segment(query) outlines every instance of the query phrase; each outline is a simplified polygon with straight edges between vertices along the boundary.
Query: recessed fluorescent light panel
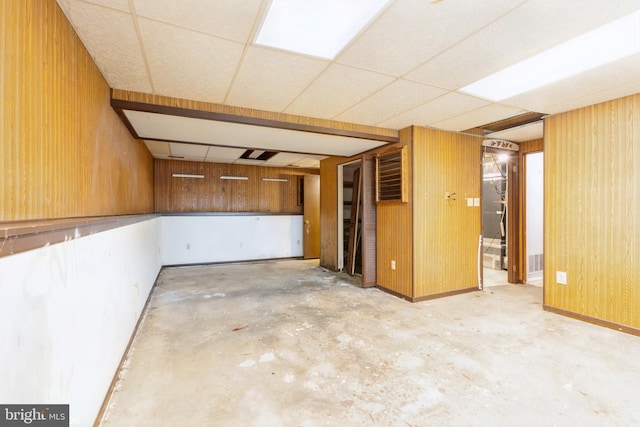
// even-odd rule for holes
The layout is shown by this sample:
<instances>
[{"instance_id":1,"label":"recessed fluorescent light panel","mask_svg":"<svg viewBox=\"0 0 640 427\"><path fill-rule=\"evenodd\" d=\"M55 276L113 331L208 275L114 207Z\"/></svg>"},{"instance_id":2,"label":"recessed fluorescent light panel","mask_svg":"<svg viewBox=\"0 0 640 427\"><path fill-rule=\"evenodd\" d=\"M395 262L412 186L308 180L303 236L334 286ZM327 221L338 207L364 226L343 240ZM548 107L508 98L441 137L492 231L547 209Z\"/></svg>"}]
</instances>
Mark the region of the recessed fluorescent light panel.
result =
<instances>
[{"instance_id":1,"label":"recessed fluorescent light panel","mask_svg":"<svg viewBox=\"0 0 640 427\"><path fill-rule=\"evenodd\" d=\"M173 172L172 177L185 178L193 178L204 179L204 175L200 174L186 174L178 173L174 173Z\"/></svg>"},{"instance_id":2,"label":"recessed fluorescent light panel","mask_svg":"<svg viewBox=\"0 0 640 427\"><path fill-rule=\"evenodd\" d=\"M248 180L248 177L244 176L220 176L220 179L223 180Z\"/></svg>"},{"instance_id":3,"label":"recessed fluorescent light panel","mask_svg":"<svg viewBox=\"0 0 640 427\"><path fill-rule=\"evenodd\" d=\"M639 10L541 53L511 66L460 89L463 92L493 101L499 101L546 85L562 79L626 57L640 52L640 10Z\"/></svg>"},{"instance_id":4,"label":"recessed fluorescent light panel","mask_svg":"<svg viewBox=\"0 0 640 427\"><path fill-rule=\"evenodd\" d=\"M382 9L390 0L272 0L261 28L255 40L256 44L329 59L333 59Z\"/></svg>"}]
</instances>

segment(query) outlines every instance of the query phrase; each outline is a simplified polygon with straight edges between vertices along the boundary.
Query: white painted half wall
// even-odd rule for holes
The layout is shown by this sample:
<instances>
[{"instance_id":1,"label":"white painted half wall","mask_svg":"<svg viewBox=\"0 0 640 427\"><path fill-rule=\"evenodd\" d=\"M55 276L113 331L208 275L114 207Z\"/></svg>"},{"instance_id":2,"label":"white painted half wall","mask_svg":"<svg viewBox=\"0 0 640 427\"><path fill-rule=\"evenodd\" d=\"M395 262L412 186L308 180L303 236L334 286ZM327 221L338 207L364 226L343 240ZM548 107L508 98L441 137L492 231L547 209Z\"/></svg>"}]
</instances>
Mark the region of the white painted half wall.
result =
<instances>
[{"instance_id":1,"label":"white painted half wall","mask_svg":"<svg viewBox=\"0 0 640 427\"><path fill-rule=\"evenodd\" d=\"M42 248L0 258L0 402L7 404L70 404L71 425L91 426L95 420L152 287L162 265L160 241L161 217L133 224Z\"/></svg>"},{"instance_id":2,"label":"white painted half wall","mask_svg":"<svg viewBox=\"0 0 640 427\"><path fill-rule=\"evenodd\" d=\"M162 216L162 260L164 265L173 265L283 258L303 256L303 215L187 215L183 216Z\"/></svg>"}]
</instances>

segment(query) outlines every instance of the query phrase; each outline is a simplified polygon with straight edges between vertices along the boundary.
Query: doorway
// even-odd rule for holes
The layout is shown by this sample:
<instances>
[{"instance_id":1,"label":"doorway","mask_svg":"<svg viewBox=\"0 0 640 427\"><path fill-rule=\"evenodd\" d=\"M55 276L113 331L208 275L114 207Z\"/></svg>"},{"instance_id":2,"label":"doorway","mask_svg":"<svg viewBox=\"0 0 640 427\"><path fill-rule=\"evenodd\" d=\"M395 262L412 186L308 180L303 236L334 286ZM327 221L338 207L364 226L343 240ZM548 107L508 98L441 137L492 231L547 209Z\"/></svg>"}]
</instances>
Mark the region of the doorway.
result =
<instances>
[{"instance_id":1,"label":"doorway","mask_svg":"<svg viewBox=\"0 0 640 427\"><path fill-rule=\"evenodd\" d=\"M483 286L491 286L507 284L508 280L509 239L508 232L509 211L508 207L509 195L511 184L509 177L511 168L517 160L515 152L493 148L485 147L482 156L482 250Z\"/></svg>"},{"instance_id":2,"label":"doorway","mask_svg":"<svg viewBox=\"0 0 640 427\"><path fill-rule=\"evenodd\" d=\"M523 219L525 232L524 240L525 252L525 283L541 286L542 284L544 267L543 244L544 190L544 178L543 174L544 160L543 152L535 152L524 155L524 182L525 214Z\"/></svg>"},{"instance_id":3,"label":"doorway","mask_svg":"<svg viewBox=\"0 0 640 427\"><path fill-rule=\"evenodd\" d=\"M362 202L361 160L338 165L338 269L351 275L362 274Z\"/></svg>"}]
</instances>

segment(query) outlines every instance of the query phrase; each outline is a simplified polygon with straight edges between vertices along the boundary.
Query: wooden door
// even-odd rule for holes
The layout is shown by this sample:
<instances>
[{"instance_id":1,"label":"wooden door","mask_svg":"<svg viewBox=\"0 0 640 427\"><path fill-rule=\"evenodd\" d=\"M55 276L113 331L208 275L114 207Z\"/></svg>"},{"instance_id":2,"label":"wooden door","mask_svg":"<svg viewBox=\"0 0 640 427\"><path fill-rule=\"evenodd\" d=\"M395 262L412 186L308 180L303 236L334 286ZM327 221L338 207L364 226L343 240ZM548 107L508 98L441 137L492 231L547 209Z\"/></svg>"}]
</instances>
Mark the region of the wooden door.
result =
<instances>
[{"instance_id":1,"label":"wooden door","mask_svg":"<svg viewBox=\"0 0 640 427\"><path fill-rule=\"evenodd\" d=\"M304 211L303 236L303 255L305 259L314 259L320 257L320 179L319 175L304 175L304 199L303 203Z\"/></svg>"},{"instance_id":2,"label":"wooden door","mask_svg":"<svg viewBox=\"0 0 640 427\"><path fill-rule=\"evenodd\" d=\"M377 209L375 195L376 178L375 177L375 157L372 155L364 155L362 165L362 224L362 287L369 287L376 286L377 282L376 275L376 234L377 230L376 219Z\"/></svg>"}]
</instances>

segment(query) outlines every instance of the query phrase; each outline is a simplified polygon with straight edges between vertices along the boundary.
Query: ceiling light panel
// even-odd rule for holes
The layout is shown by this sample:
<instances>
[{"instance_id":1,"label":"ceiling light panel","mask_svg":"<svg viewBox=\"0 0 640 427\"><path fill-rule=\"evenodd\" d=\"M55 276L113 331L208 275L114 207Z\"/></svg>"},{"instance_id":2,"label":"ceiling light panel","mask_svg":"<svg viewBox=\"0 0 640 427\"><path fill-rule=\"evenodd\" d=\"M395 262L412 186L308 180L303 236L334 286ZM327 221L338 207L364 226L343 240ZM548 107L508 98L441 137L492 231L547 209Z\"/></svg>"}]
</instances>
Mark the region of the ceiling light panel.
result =
<instances>
[{"instance_id":1,"label":"ceiling light panel","mask_svg":"<svg viewBox=\"0 0 640 427\"><path fill-rule=\"evenodd\" d=\"M360 36L337 58L338 62L399 77L467 37L474 32L488 24L515 7L524 0L500 0L484 1L479 8L477 0L449 0L436 3L430 0L414 0L410 1L396 1Z\"/></svg>"},{"instance_id":2,"label":"ceiling light panel","mask_svg":"<svg viewBox=\"0 0 640 427\"><path fill-rule=\"evenodd\" d=\"M451 89L458 89L495 72L552 47L631 12L638 8L638 0L621 0L613 2L573 0L569 1L545 0L530 0L474 34L442 53L408 74L405 78Z\"/></svg>"},{"instance_id":3,"label":"ceiling light panel","mask_svg":"<svg viewBox=\"0 0 640 427\"><path fill-rule=\"evenodd\" d=\"M460 91L487 99L498 101L515 96L597 67L629 56L640 52L640 11L637 11L531 57L462 88Z\"/></svg>"},{"instance_id":4,"label":"ceiling light panel","mask_svg":"<svg viewBox=\"0 0 640 427\"><path fill-rule=\"evenodd\" d=\"M333 59L368 23L372 19L382 10L389 0L272 0L261 27L255 40L256 44L267 46L328 59Z\"/></svg>"}]
</instances>

